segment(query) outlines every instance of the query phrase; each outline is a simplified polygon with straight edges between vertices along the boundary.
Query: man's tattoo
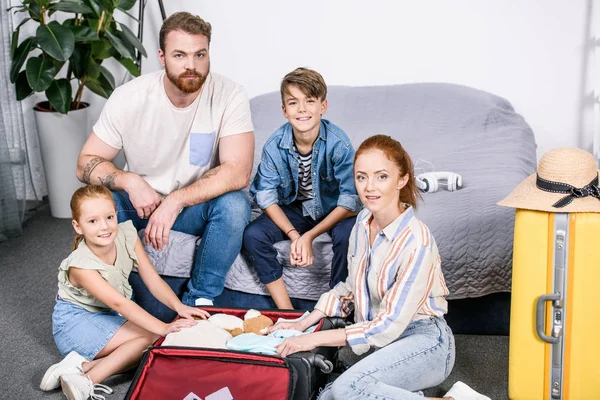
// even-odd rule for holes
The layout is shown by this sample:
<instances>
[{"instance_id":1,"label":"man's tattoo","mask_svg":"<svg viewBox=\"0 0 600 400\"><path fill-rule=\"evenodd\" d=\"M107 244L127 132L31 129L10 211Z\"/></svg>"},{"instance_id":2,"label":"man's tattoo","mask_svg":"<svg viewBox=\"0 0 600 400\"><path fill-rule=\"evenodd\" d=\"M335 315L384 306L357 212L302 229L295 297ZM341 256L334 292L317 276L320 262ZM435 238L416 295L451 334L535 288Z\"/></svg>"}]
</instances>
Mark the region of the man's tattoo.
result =
<instances>
[{"instance_id":1,"label":"man's tattoo","mask_svg":"<svg viewBox=\"0 0 600 400\"><path fill-rule=\"evenodd\" d=\"M202 175L200 179L207 179L211 177L216 175L220 169L220 166L216 166L215 168L211 169L208 171L203 175Z\"/></svg>"},{"instance_id":2,"label":"man's tattoo","mask_svg":"<svg viewBox=\"0 0 600 400\"><path fill-rule=\"evenodd\" d=\"M82 180L87 183L91 183L91 175L94 169L100 164L104 162L108 162L110 161L101 157L96 157L92 159L85 165L82 177Z\"/></svg>"},{"instance_id":3,"label":"man's tattoo","mask_svg":"<svg viewBox=\"0 0 600 400\"><path fill-rule=\"evenodd\" d=\"M113 172L103 178L99 176L99 179L102 184L103 185L112 190L115 189L115 181L117 173L118 172Z\"/></svg>"}]
</instances>

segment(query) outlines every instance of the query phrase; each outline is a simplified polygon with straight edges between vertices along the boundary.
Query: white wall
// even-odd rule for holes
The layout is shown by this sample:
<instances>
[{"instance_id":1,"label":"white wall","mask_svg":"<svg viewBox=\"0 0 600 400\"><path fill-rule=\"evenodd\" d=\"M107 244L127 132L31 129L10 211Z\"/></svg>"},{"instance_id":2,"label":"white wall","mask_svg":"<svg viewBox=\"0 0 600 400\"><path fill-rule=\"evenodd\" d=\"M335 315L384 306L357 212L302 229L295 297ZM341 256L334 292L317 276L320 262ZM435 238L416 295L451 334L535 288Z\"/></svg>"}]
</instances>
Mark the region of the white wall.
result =
<instances>
[{"instance_id":1,"label":"white wall","mask_svg":"<svg viewBox=\"0 0 600 400\"><path fill-rule=\"evenodd\" d=\"M277 90L282 77L297 66L309 66L321 72L329 85L378 85L430 81L459 83L494 93L511 101L516 110L524 116L534 130L538 144L538 156L550 148L566 145L592 150L591 90L589 62L591 47L586 48L590 35L590 0L456 0L422 1L398 0L376 1L340 0L305 0L298 2L275 0L246 1L242 0L164 0L167 14L182 10L199 14L213 25L211 52L212 69L244 85L251 96ZM156 55L161 19L157 1L150 0L146 11L145 44L150 57L144 60L143 72L160 68Z\"/></svg>"}]
</instances>

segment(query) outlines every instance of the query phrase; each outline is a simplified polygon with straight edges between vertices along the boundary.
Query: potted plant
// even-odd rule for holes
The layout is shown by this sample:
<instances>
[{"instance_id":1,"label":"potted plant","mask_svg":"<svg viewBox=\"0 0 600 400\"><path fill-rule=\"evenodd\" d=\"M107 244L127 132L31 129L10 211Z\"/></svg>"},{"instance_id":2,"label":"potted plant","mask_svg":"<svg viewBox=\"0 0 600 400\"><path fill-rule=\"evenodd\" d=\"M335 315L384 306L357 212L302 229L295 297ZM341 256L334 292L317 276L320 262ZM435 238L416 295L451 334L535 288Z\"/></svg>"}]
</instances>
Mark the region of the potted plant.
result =
<instances>
[{"instance_id":1,"label":"potted plant","mask_svg":"<svg viewBox=\"0 0 600 400\"><path fill-rule=\"evenodd\" d=\"M70 218L69 200L74 190L80 185L75 175L76 159L87 137L87 104L81 101L84 87L107 99L115 88L115 80L111 72L101 64L107 59L114 58L135 77L140 74L136 61L139 52L146 57L145 49L137 36L124 24L115 20L115 13L120 12L135 19L128 11L135 5L136 0L22 0L21 4L10 8L16 13L27 13L26 17L13 31L11 43L12 62L10 72L10 79L15 85L17 99L22 100L36 92L44 92L47 100L36 104L34 108L48 190L52 216L63 218ZM26 24L37 24L35 35L20 40L20 30ZM55 13L58 18L51 18Z\"/></svg>"}]
</instances>

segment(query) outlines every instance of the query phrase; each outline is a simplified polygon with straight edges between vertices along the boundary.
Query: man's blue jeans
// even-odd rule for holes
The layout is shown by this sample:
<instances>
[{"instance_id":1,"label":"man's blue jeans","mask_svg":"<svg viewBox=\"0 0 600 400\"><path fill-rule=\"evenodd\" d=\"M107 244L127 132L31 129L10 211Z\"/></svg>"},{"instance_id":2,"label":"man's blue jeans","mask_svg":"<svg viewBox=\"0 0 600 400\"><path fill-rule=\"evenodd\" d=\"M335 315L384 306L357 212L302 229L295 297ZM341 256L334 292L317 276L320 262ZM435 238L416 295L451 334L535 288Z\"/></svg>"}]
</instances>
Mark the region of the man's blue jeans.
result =
<instances>
[{"instance_id":1,"label":"man's blue jeans","mask_svg":"<svg viewBox=\"0 0 600 400\"><path fill-rule=\"evenodd\" d=\"M212 300L222 292L227 273L241 249L243 234L244 230L250 219L250 203L246 194L241 191L235 191L226 193L207 202L184 208L175 221L172 230L198 236L202 238L196 254L192 273L182 300L184 304L194 305L197 298L203 298ZM117 208L118 222L132 220L135 227L139 230L146 227L148 220L140 218L132 204L127 193L123 191L114 191L113 195Z\"/></svg>"}]
</instances>

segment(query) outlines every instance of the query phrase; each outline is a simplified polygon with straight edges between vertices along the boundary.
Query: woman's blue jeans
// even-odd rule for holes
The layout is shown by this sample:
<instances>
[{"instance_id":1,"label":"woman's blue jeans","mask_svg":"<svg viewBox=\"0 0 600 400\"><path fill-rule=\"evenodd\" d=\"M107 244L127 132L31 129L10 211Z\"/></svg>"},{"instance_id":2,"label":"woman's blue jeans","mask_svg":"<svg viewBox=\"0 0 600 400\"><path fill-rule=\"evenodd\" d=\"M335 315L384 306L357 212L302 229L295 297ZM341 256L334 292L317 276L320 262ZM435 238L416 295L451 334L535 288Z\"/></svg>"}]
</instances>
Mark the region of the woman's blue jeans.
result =
<instances>
[{"instance_id":1,"label":"woman's blue jeans","mask_svg":"<svg viewBox=\"0 0 600 400\"><path fill-rule=\"evenodd\" d=\"M455 357L455 348L453 334L443 318L431 318L411 322L399 339L367 356L359 361L342 374L330 385L325 388L319 396L318 400L340 399L422 400L421 390L439 385L448 377L454 365Z\"/></svg>"},{"instance_id":2,"label":"woman's blue jeans","mask_svg":"<svg viewBox=\"0 0 600 400\"><path fill-rule=\"evenodd\" d=\"M195 305L196 298L203 298L212 300L222 292L227 273L241 249L243 234L244 230L250 219L250 203L246 194L241 191L235 191L226 193L207 202L184 208L175 221L172 230L198 236L202 238L196 253L192 273L182 300L184 304ZM127 193L123 191L114 191L113 195L117 208L118 222L132 220L135 227L139 230L146 227L148 220L140 218L132 204Z\"/></svg>"}]
</instances>

